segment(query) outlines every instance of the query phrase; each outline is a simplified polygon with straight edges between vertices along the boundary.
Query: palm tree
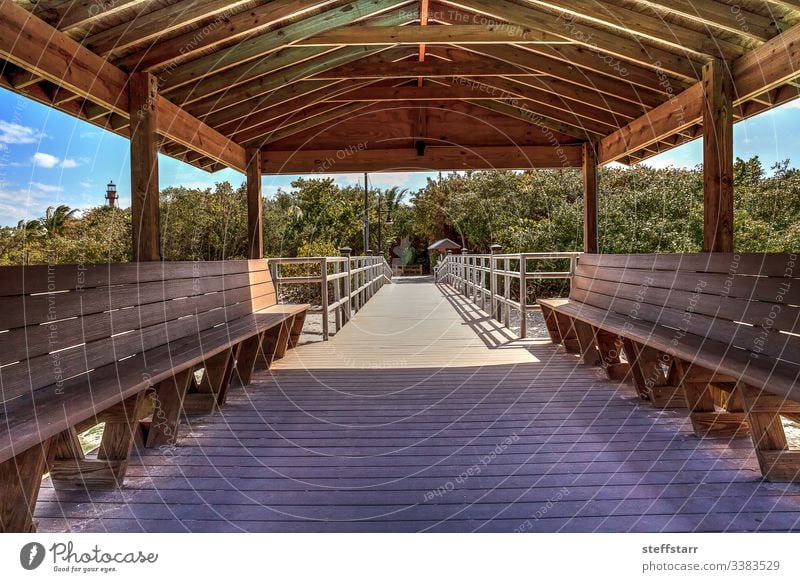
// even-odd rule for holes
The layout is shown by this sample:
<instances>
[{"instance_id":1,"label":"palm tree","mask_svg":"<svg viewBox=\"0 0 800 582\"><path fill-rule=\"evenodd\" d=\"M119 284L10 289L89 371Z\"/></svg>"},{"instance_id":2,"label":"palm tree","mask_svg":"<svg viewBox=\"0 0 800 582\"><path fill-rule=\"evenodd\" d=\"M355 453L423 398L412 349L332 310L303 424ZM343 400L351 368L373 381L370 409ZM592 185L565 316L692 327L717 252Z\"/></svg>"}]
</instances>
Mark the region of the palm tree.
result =
<instances>
[{"instance_id":1,"label":"palm tree","mask_svg":"<svg viewBox=\"0 0 800 582\"><path fill-rule=\"evenodd\" d=\"M49 206L46 211L45 216L39 219L41 226L44 230L48 238L52 238L63 233L65 227L69 220L72 219L77 212L77 209L71 209L65 205L60 205L57 207Z\"/></svg>"},{"instance_id":2,"label":"palm tree","mask_svg":"<svg viewBox=\"0 0 800 582\"><path fill-rule=\"evenodd\" d=\"M38 219L25 220L23 219L18 222L16 229L18 233L27 235L31 235L39 233L41 229L41 223Z\"/></svg>"}]
</instances>

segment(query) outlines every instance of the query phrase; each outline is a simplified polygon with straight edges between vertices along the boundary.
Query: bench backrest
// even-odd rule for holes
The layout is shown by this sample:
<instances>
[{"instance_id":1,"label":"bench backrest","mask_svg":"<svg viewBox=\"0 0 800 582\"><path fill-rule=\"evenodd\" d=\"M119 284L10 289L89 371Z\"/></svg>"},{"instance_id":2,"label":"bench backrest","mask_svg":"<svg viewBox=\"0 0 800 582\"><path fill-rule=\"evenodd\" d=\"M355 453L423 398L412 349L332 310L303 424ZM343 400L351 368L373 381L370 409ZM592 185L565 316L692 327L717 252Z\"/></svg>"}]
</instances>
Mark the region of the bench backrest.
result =
<instances>
[{"instance_id":1,"label":"bench backrest","mask_svg":"<svg viewBox=\"0 0 800 582\"><path fill-rule=\"evenodd\" d=\"M800 263L794 254L758 254L698 253L694 254L628 255L583 255L579 258L570 294L571 299L632 318L647 321L719 341L754 354L765 354L800 365Z\"/></svg>"},{"instance_id":2,"label":"bench backrest","mask_svg":"<svg viewBox=\"0 0 800 582\"><path fill-rule=\"evenodd\" d=\"M276 303L276 295L266 261L183 262L2 267L0 273L0 402L5 402L45 386L52 385L183 337L189 336L247 315Z\"/></svg>"}]
</instances>

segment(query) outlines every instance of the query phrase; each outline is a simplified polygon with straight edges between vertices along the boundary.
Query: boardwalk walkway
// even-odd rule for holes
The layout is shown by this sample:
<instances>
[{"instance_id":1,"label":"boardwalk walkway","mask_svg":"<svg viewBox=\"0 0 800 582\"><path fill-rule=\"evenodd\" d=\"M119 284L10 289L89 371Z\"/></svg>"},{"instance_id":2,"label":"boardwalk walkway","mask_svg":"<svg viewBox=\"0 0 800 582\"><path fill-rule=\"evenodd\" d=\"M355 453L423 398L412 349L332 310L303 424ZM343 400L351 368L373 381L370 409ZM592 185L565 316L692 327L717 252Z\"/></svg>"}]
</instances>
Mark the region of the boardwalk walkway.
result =
<instances>
[{"instance_id":1,"label":"boardwalk walkway","mask_svg":"<svg viewBox=\"0 0 800 582\"><path fill-rule=\"evenodd\" d=\"M800 486L763 483L749 441L699 440L691 435L684 412L656 410L636 399L631 386L613 384L543 340L519 341L456 296L424 279L403 278L383 289L331 342L303 345L267 372L259 372L249 388L233 390L227 407L216 415L193 419L174 455L148 450L131 467L124 489L110 492L54 492L46 481L36 512L42 531L697 531L800 529Z\"/></svg>"}]
</instances>

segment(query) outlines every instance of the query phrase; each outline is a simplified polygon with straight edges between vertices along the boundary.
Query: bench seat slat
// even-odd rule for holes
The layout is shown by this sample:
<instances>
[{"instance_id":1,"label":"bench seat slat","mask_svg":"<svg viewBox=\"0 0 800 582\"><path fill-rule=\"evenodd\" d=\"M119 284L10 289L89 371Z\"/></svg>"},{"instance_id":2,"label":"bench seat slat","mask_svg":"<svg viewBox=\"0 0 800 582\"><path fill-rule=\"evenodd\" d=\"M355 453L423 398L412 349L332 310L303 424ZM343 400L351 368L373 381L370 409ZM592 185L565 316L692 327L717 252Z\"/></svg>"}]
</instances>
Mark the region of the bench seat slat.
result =
<instances>
[{"instance_id":1,"label":"bench seat slat","mask_svg":"<svg viewBox=\"0 0 800 582\"><path fill-rule=\"evenodd\" d=\"M792 254L756 253L664 253L662 254L623 254L617 255L585 254L580 257L580 264L587 266L597 265L607 268L617 268L638 269L652 271L669 271L700 272L743 275L753 275L777 277L798 277L800 264L796 264L797 256Z\"/></svg>"},{"instance_id":2,"label":"bench seat slat","mask_svg":"<svg viewBox=\"0 0 800 582\"><path fill-rule=\"evenodd\" d=\"M69 290L88 289L113 285L139 284L178 279L202 279L212 277L251 273L269 270L265 260L229 260L227 261L190 261L71 265L35 266L15 266L3 267L3 277L0 281L0 296L11 296Z\"/></svg>"},{"instance_id":3,"label":"bench seat slat","mask_svg":"<svg viewBox=\"0 0 800 582\"><path fill-rule=\"evenodd\" d=\"M251 313L265 305L249 298L243 302L231 305L219 305L215 309L144 327L110 338L104 338L53 354L43 354L0 369L0 387L4 401L17 397L25 393L79 374L155 347L169 340L199 333L205 330ZM219 301L223 301L224 294L220 294Z\"/></svg>"},{"instance_id":4,"label":"bench seat slat","mask_svg":"<svg viewBox=\"0 0 800 582\"><path fill-rule=\"evenodd\" d=\"M112 287L100 287L78 291L64 292L40 295L24 295L13 297L0 297L0 312L8 315L3 318L2 329L8 329L39 324L71 317L81 317L95 313L211 293L263 283L272 285L268 273L262 271L251 274L239 274L198 279L169 279L162 282L148 282L140 284L116 285Z\"/></svg>"},{"instance_id":5,"label":"bench seat slat","mask_svg":"<svg viewBox=\"0 0 800 582\"><path fill-rule=\"evenodd\" d=\"M800 280L774 277L740 276L730 276L723 274L690 273L684 272L654 271L586 265L579 262L575 275L593 279L680 290L692 292L699 290L702 294L733 297L754 301L780 302L800 306Z\"/></svg>"},{"instance_id":6,"label":"bench seat slat","mask_svg":"<svg viewBox=\"0 0 800 582\"><path fill-rule=\"evenodd\" d=\"M183 337L123 361L97 368L90 373L64 382L60 387L50 385L5 403L4 409L0 415L0 462L8 459L66 429L94 416L112 405L189 367L200 365L204 360L257 333L271 329L294 314L308 309L308 305L276 305L242 317L230 323L193 336Z\"/></svg>"},{"instance_id":7,"label":"bench seat slat","mask_svg":"<svg viewBox=\"0 0 800 582\"><path fill-rule=\"evenodd\" d=\"M758 355L731 347L725 343L692 334L680 334L675 330L650 322L632 319L603 309L573 301L555 306L559 312L614 333L711 370L733 376L740 381L759 386L767 384L771 393L793 400L800 400L800 387L797 383L800 376L800 367L763 354ZM551 305L545 300L539 300L545 305Z\"/></svg>"}]
</instances>

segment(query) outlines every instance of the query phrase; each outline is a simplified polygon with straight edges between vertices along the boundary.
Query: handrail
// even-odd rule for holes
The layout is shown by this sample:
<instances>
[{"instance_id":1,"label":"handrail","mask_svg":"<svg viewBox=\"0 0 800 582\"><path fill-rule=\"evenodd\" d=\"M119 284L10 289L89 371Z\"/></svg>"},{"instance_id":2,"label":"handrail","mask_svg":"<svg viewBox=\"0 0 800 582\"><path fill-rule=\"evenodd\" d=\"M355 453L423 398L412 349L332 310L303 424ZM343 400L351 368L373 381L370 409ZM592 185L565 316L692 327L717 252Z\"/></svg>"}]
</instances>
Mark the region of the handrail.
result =
<instances>
[{"instance_id":1,"label":"handrail","mask_svg":"<svg viewBox=\"0 0 800 582\"><path fill-rule=\"evenodd\" d=\"M273 258L267 259L277 293L282 285L319 285L319 305L322 315L322 329L323 341L328 341L330 334L330 312L334 311L336 333L351 319L353 314L359 311L385 283L392 283L392 270L383 256L340 256L338 257L311 257ZM281 267L307 265L317 274L306 275L282 275Z\"/></svg>"},{"instance_id":2,"label":"handrail","mask_svg":"<svg viewBox=\"0 0 800 582\"><path fill-rule=\"evenodd\" d=\"M507 327L510 327L510 314L512 307L520 312L520 338L527 338L527 324L526 313L540 309L535 302L528 304L528 281L559 279L572 280L577 260L582 253L576 252L531 252L529 253L503 254L499 253L447 255L434 267L435 279L438 284L446 284L478 306ZM529 268L529 262L547 260L570 260L569 271L539 271ZM512 281L518 281L517 298L512 297Z\"/></svg>"}]
</instances>

